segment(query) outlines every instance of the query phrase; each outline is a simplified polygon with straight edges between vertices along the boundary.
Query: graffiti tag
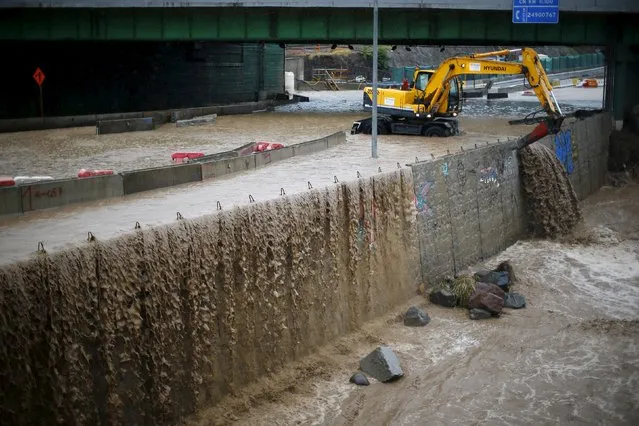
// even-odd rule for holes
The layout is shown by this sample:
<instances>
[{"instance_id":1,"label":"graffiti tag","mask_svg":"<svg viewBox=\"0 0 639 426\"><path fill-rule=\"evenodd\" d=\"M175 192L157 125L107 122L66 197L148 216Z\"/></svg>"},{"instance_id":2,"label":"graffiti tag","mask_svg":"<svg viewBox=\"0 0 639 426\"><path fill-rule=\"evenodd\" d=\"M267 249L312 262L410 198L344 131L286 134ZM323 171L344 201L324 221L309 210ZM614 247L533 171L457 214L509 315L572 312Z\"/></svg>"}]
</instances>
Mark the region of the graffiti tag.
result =
<instances>
[{"instance_id":1,"label":"graffiti tag","mask_svg":"<svg viewBox=\"0 0 639 426\"><path fill-rule=\"evenodd\" d=\"M448 177L449 173L449 165L447 161L441 165L441 170L442 174L446 177Z\"/></svg>"},{"instance_id":2,"label":"graffiti tag","mask_svg":"<svg viewBox=\"0 0 639 426\"><path fill-rule=\"evenodd\" d=\"M435 213L429 202L430 194L434 186L434 182L425 181L424 183L417 192L415 198L415 203L418 214L423 215L431 216Z\"/></svg>"},{"instance_id":3,"label":"graffiti tag","mask_svg":"<svg viewBox=\"0 0 639 426\"><path fill-rule=\"evenodd\" d=\"M572 134L571 130L566 130L556 134L554 142L555 148L555 152L556 156L563 166L569 175L573 173L574 169L573 159L573 155Z\"/></svg>"},{"instance_id":4,"label":"graffiti tag","mask_svg":"<svg viewBox=\"0 0 639 426\"><path fill-rule=\"evenodd\" d=\"M498 174L496 169L492 167L487 167L479 170L479 179L480 183L487 184L491 184L495 185L499 188L499 183Z\"/></svg>"},{"instance_id":5,"label":"graffiti tag","mask_svg":"<svg viewBox=\"0 0 639 426\"><path fill-rule=\"evenodd\" d=\"M459 159L457 165L457 176L459 180L461 186L465 186L467 178L464 164L461 159Z\"/></svg>"}]
</instances>

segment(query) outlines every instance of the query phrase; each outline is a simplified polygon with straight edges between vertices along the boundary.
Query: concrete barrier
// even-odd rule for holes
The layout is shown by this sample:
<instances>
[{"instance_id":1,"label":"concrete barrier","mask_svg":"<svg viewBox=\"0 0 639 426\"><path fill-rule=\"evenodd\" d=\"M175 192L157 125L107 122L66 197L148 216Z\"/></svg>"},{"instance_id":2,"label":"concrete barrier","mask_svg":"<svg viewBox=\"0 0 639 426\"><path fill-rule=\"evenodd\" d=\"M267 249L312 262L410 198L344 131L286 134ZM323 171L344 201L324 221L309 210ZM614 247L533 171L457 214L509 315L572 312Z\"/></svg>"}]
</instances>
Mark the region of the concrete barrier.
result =
<instances>
[{"instance_id":1,"label":"concrete barrier","mask_svg":"<svg viewBox=\"0 0 639 426\"><path fill-rule=\"evenodd\" d=\"M294 156L294 146L290 146L279 149L260 153L254 154L255 160L255 164L256 168L263 167L272 163L290 158Z\"/></svg>"},{"instance_id":2,"label":"concrete barrier","mask_svg":"<svg viewBox=\"0 0 639 426\"><path fill-rule=\"evenodd\" d=\"M248 143L234 150L209 155L185 164L129 171L114 175L80 179L55 180L19 186L15 188L2 188L0 194L0 215L16 214L28 211L61 206L74 203L97 200L209 179L250 170L295 156L314 153L346 142L346 132L337 132L326 137L311 141L293 145L276 150L254 154L252 150L255 143Z\"/></svg>"},{"instance_id":3,"label":"concrete barrier","mask_svg":"<svg viewBox=\"0 0 639 426\"><path fill-rule=\"evenodd\" d=\"M209 114L211 115L206 115L194 118L189 119L179 120L176 123L176 127L182 127L202 125L206 124L215 123L217 116L217 114Z\"/></svg>"},{"instance_id":4,"label":"concrete barrier","mask_svg":"<svg viewBox=\"0 0 639 426\"><path fill-rule=\"evenodd\" d=\"M200 164L185 164L180 165L152 168L130 171L121 173L123 180L124 195L145 191L172 186L198 181L202 181L202 173Z\"/></svg>"},{"instance_id":5,"label":"concrete barrier","mask_svg":"<svg viewBox=\"0 0 639 426\"><path fill-rule=\"evenodd\" d=\"M21 200L20 191L19 187L4 187L0 188L0 216L5 215L18 214L22 213L22 205Z\"/></svg>"},{"instance_id":6,"label":"concrete barrier","mask_svg":"<svg viewBox=\"0 0 639 426\"><path fill-rule=\"evenodd\" d=\"M508 93L506 92L502 92L494 91L496 92L491 92L487 93L487 99L501 99L508 98Z\"/></svg>"},{"instance_id":7,"label":"concrete barrier","mask_svg":"<svg viewBox=\"0 0 639 426\"><path fill-rule=\"evenodd\" d=\"M327 137L327 147L330 148L341 144L346 143L346 133L344 132L337 132Z\"/></svg>"},{"instance_id":8,"label":"concrete barrier","mask_svg":"<svg viewBox=\"0 0 639 426\"><path fill-rule=\"evenodd\" d=\"M322 138L315 140L306 142L298 144L292 146L293 150L293 155L296 156L305 155L315 153L324 150L328 148L328 143L327 138Z\"/></svg>"},{"instance_id":9,"label":"concrete barrier","mask_svg":"<svg viewBox=\"0 0 639 426\"><path fill-rule=\"evenodd\" d=\"M222 105L180 109L100 114L92 114L71 116L37 117L10 119L0 119L0 132L10 132L86 126L95 126L97 121L118 120L127 120L143 118L153 118L156 125L171 122L175 123L178 119L187 119L205 115L216 114L221 115ZM226 110L225 114L232 114L236 107L241 106L240 113L247 113L257 110L262 110L274 106L298 102L298 97L292 100L266 101L237 104Z\"/></svg>"},{"instance_id":10,"label":"concrete barrier","mask_svg":"<svg viewBox=\"0 0 639 426\"><path fill-rule=\"evenodd\" d=\"M275 150L259 153L252 153L253 143L248 144L233 151L239 155L237 158L218 158L225 153L216 154L195 160L196 162L201 164L202 170L202 179L205 180L255 168L263 167L269 164L296 156L310 154L345 143L346 141L346 132L337 132L326 137L311 141L301 143Z\"/></svg>"},{"instance_id":11,"label":"concrete barrier","mask_svg":"<svg viewBox=\"0 0 639 426\"><path fill-rule=\"evenodd\" d=\"M154 119L151 117L143 117L145 118L140 118L116 120L99 120L96 126L96 134L107 134L140 131L149 131L155 129Z\"/></svg>"},{"instance_id":12,"label":"concrete barrier","mask_svg":"<svg viewBox=\"0 0 639 426\"><path fill-rule=\"evenodd\" d=\"M78 178L48 181L19 186L22 210L24 212L63 206L69 204L99 200L114 197L118 197L124 195L122 181L122 177L118 175L109 175L78 179Z\"/></svg>"},{"instance_id":13,"label":"concrete barrier","mask_svg":"<svg viewBox=\"0 0 639 426\"><path fill-rule=\"evenodd\" d=\"M204 163L201 163L201 174L203 180L215 178L243 171L255 169L255 155L248 155L246 156Z\"/></svg>"}]
</instances>

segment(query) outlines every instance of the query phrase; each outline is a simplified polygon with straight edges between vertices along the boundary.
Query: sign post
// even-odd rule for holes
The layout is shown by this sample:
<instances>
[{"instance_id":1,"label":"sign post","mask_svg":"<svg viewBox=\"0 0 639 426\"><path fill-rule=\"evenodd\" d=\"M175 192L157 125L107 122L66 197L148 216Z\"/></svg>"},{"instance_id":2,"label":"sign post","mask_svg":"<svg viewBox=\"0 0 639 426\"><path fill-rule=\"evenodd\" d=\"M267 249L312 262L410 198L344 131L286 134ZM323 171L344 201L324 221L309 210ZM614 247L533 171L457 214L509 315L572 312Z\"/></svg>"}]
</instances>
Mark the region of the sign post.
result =
<instances>
[{"instance_id":1,"label":"sign post","mask_svg":"<svg viewBox=\"0 0 639 426\"><path fill-rule=\"evenodd\" d=\"M45 78L45 75L39 67L38 67L34 73L33 76L34 80L35 80L39 87L40 97L40 108L41 118L43 119L44 116L43 111L43 99L42 84Z\"/></svg>"},{"instance_id":2,"label":"sign post","mask_svg":"<svg viewBox=\"0 0 639 426\"><path fill-rule=\"evenodd\" d=\"M377 147L377 137L378 133L377 124L378 117L377 110L378 72L378 1L374 0L373 19L373 64L372 77L373 81L372 90L372 129L371 136L372 134L371 152L372 158L378 158Z\"/></svg>"},{"instance_id":3,"label":"sign post","mask_svg":"<svg viewBox=\"0 0 639 426\"><path fill-rule=\"evenodd\" d=\"M557 24L559 21L559 0L513 0L512 17L512 23L519 24Z\"/></svg>"}]
</instances>

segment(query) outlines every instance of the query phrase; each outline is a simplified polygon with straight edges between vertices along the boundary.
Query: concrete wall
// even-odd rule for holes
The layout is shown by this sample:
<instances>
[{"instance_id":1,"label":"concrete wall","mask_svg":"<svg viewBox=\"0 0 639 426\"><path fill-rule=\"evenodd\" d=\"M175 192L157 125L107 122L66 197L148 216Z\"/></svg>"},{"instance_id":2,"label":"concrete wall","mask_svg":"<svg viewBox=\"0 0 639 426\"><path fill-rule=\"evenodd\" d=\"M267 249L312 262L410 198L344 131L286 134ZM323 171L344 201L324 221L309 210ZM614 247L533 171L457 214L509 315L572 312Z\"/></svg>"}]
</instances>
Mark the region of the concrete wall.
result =
<instances>
[{"instance_id":1,"label":"concrete wall","mask_svg":"<svg viewBox=\"0 0 639 426\"><path fill-rule=\"evenodd\" d=\"M258 92L263 91L268 95L284 92L284 49L273 43L225 43L201 41L184 41L160 42L152 41L134 42L78 41L59 40L46 43L31 41L0 41L0 47L5 62L12 66L0 68L0 80L11 83L0 86L0 118L15 118L40 117L39 89L32 76L37 66L47 75L43 85L44 116L67 116L139 111L176 109L209 105L258 101Z\"/></svg>"},{"instance_id":2,"label":"concrete wall","mask_svg":"<svg viewBox=\"0 0 639 426\"><path fill-rule=\"evenodd\" d=\"M138 170L120 173L123 179L124 195L145 191L199 181L202 181L202 170L200 164L184 164L179 165Z\"/></svg>"},{"instance_id":3,"label":"concrete wall","mask_svg":"<svg viewBox=\"0 0 639 426\"><path fill-rule=\"evenodd\" d=\"M19 186L18 189L21 195L21 211L25 212L56 207L60 207L65 205L83 202L94 201L123 195L122 178L120 175L112 175L78 179L80 178L48 181Z\"/></svg>"},{"instance_id":4,"label":"concrete wall","mask_svg":"<svg viewBox=\"0 0 639 426\"><path fill-rule=\"evenodd\" d=\"M154 129L155 127L154 121L152 117L146 117L144 118L125 119L117 120L101 120L97 122L96 129L96 134L107 134L128 132L141 131L149 131Z\"/></svg>"},{"instance_id":5,"label":"concrete wall","mask_svg":"<svg viewBox=\"0 0 639 426\"><path fill-rule=\"evenodd\" d=\"M169 166L129 171L114 175L79 179L67 179L37 183L8 188L0 188L0 216L20 213L35 210L57 207L80 202L92 201L129 194L225 176L231 174L266 166L271 163L290 158L296 155L305 155L327 149L346 142L346 133L338 132L326 137L285 147L281 149L257 154L252 153L252 144L248 144L231 151L214 154L187 164Z\"/></svg>"},{"instance_id":6,"label":"concrete wall","mask_svg":"<svg viewBox=\"0 0 639 426\"><path fill-rule=\"evenodd\" d=\"M22 213L22 206L20 194L20 188L16 187L2 187L0 190L0 216L6 215L17 214Z\"/></svg>"},{"instance_id":7,"label":"concrete wall","mask_svg":"<svg viewBox=\"0 0 639 426\"><path fill-rule=\"evenodd\" d=\"M504 249L526 234L526 208L519 177L519 164L514 142L507 142L451 155L433 162L423 162L412 165L414 179L421 262L424 280L432 282L455 273L471 264L493 255ZM565 167L579 199L583 199L603 186L606 180L609 135L611 130L611 118L609 114L600 114L584 120L565 123L560 134L546 137L540 142L552 149Z\"/></svg>"},{"instance_id":8,"label":"concrete wall","mask_svg":"<svg viewBox=\"0 0 639 426\"><path fill-rule=\"evenodd\" d=\"M287 101L269 101L248 102L230 105L223 109L222 105L180 109L147 111L123 113L97 114L66 116L56 116L40 118L28 118L0 119L0 132L9 132L87 126L94 126L98 121L103 120L137 119L137 118L152 117L155 124L159 124L211 114L224 115L229 115L233 113L244 114L265 109L271 106L288 103Z\"/></svg>"},{"instance_id":9,"label":"concrete wall","mask_svg":"<svg viewBox=\"0 0 639 426\"><path fill-rule=\"evenodd\" d=\"M285 147L280 149L246 156L242 156L235 158L202 162L202 179L216 178L241 171L262 167L272 163L290 158L296 156L311 154L317 152L336 146L340 144L346 143L346 134L343 132L337 132L326 137Z\"/></svg>"},{"instance_id":10,"label":"concrete wall","mask_svg":"<svg viewBox=\"0 0 639 426\"><path fill-rule=\"evenodd\" d=\"M0 340L5 350L0 349L0 394L4 396L0 411L4 423L14 425L49 424L182 424L181 417L217 402L267 373L278 369L389 310L415 292L419 277L411 175L409 169L251 205L194 220L184 220L169 226L143 230L107 242L98 241L51 256L44 254L22 264L0 269Z\"/></svg>"}]
</instances>

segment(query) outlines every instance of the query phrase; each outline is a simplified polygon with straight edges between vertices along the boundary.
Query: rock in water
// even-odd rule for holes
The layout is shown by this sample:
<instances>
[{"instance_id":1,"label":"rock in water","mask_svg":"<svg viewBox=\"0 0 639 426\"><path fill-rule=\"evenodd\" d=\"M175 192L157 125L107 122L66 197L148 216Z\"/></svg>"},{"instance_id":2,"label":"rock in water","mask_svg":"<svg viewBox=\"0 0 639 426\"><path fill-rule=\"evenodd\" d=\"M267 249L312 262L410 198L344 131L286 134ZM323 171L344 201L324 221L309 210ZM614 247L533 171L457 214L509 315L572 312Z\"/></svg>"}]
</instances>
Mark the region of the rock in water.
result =
<instances>
[{"instance_id":1,"label":"rock in water","mask_svg":"<svg viewBox=\"0 0 639 426\"><path fill-rule=\"evenodd\" d=\"M491 271L480 279L481 282L494 284L505 290L507 289L510 283L510 278L508 272L504 271Z\"/></svg>"},{"instance_id":2,"label":"rock in water","mask_svg":"<svg viewBox=\"0 0 639 426\"><path fill-rule=\"evenodd\" d=\"M495 270L496 271L503 271L507 272L509 277L510 283L511 284L515 283L517 280L517 278L513 267L509 260L507 260L500 263Z\"/></svg>"},{"instance_id":3,"label":"rock in water","mask_svg":"<svg viewBox=\"0 0 639 426\"><path fill-rule=\"evenodd\" d=\"M364 386L368 386L369 382L366 376L362 373L357 372L352 375L349 380L350 383L353 383L357 385Z\"/></svg>"},{"instance_id":4,"label":"rock in water","mask_svg":"<svg viewBox=\"0 0 639 426\"><path fill-rule=\"evenodd\" d=\"M529 211L532 234L541 237L548 237L552 238L563 235L568 234L576 224L582 220L582 215L578 204L578 200L567 173L562 164L557 158L554 152L540 143L534 143L520 150L521 172L522 182Z\"/></svg>"},{"instance_id":5,"label":"rock in water","mask_svg":"<svg viewBox=\"0 0 639 426\"><path fill-rule=\"evenodd\" d=\"M456 307L456 296L452 293L444 289L439 289L441 290L436 290L430 293L429 298L431 303L446 307Z\"/></svg>"},{"instance_id":6,"label":"rock in water","mask_svg":"<svg viewBox=\"0 0 639 426\"><path fill-rule=\"evenodd\" d=\"M423 326L427 325L430 321L430 317L422 310L412 305L407 311L404 316L404 325L414 327Z\"/></svg>"},{"instance_id":7,"label":"rock in water","mask_svg":"<svg viewBox=\"0 0 639 426\"><path fill-rule=\"evenodd\" d=\"M381 382L389 382L400 378L403 376L403 372L400 366L399 361L393 351L388 346L381 346L376 349L365 357L360 360L360 369Z\"/></svg>"},{"instance_id":8,"label":"rock in water","mask_svg":"<svg viewBox=\"0 0 639 426\"><path fill-rule=\"evenodd\" d=\"M506 293L504 300L504 307L508 308L517 309L524 308L526 305L526 301L524 296L517 293Z\"/></svg>"},{"instance_id":9,"label":"rock in water","mask_svg":"<svg viewBox=\"0 0 639 426\"><path fill-rule=\"evenodd\" d=\"M494 284L477 282L475 288L475 290L472 294L469 301L469 309L477 308L484 309L494 314L500 314L504 305L504 291Z\"/></svg>"},{"instance_id":10,"label":"rock in water","mask_svg":"<svg viewBox=\"0 0 639 426\"><path fill-rule=\"evenodd\" d=\"M474 309L470 309L469 314L470 319L475 320L487 319L492 317L492 313L488 311L483 309L477 308L472 308Z\"/></svg>"}]
</instances>

